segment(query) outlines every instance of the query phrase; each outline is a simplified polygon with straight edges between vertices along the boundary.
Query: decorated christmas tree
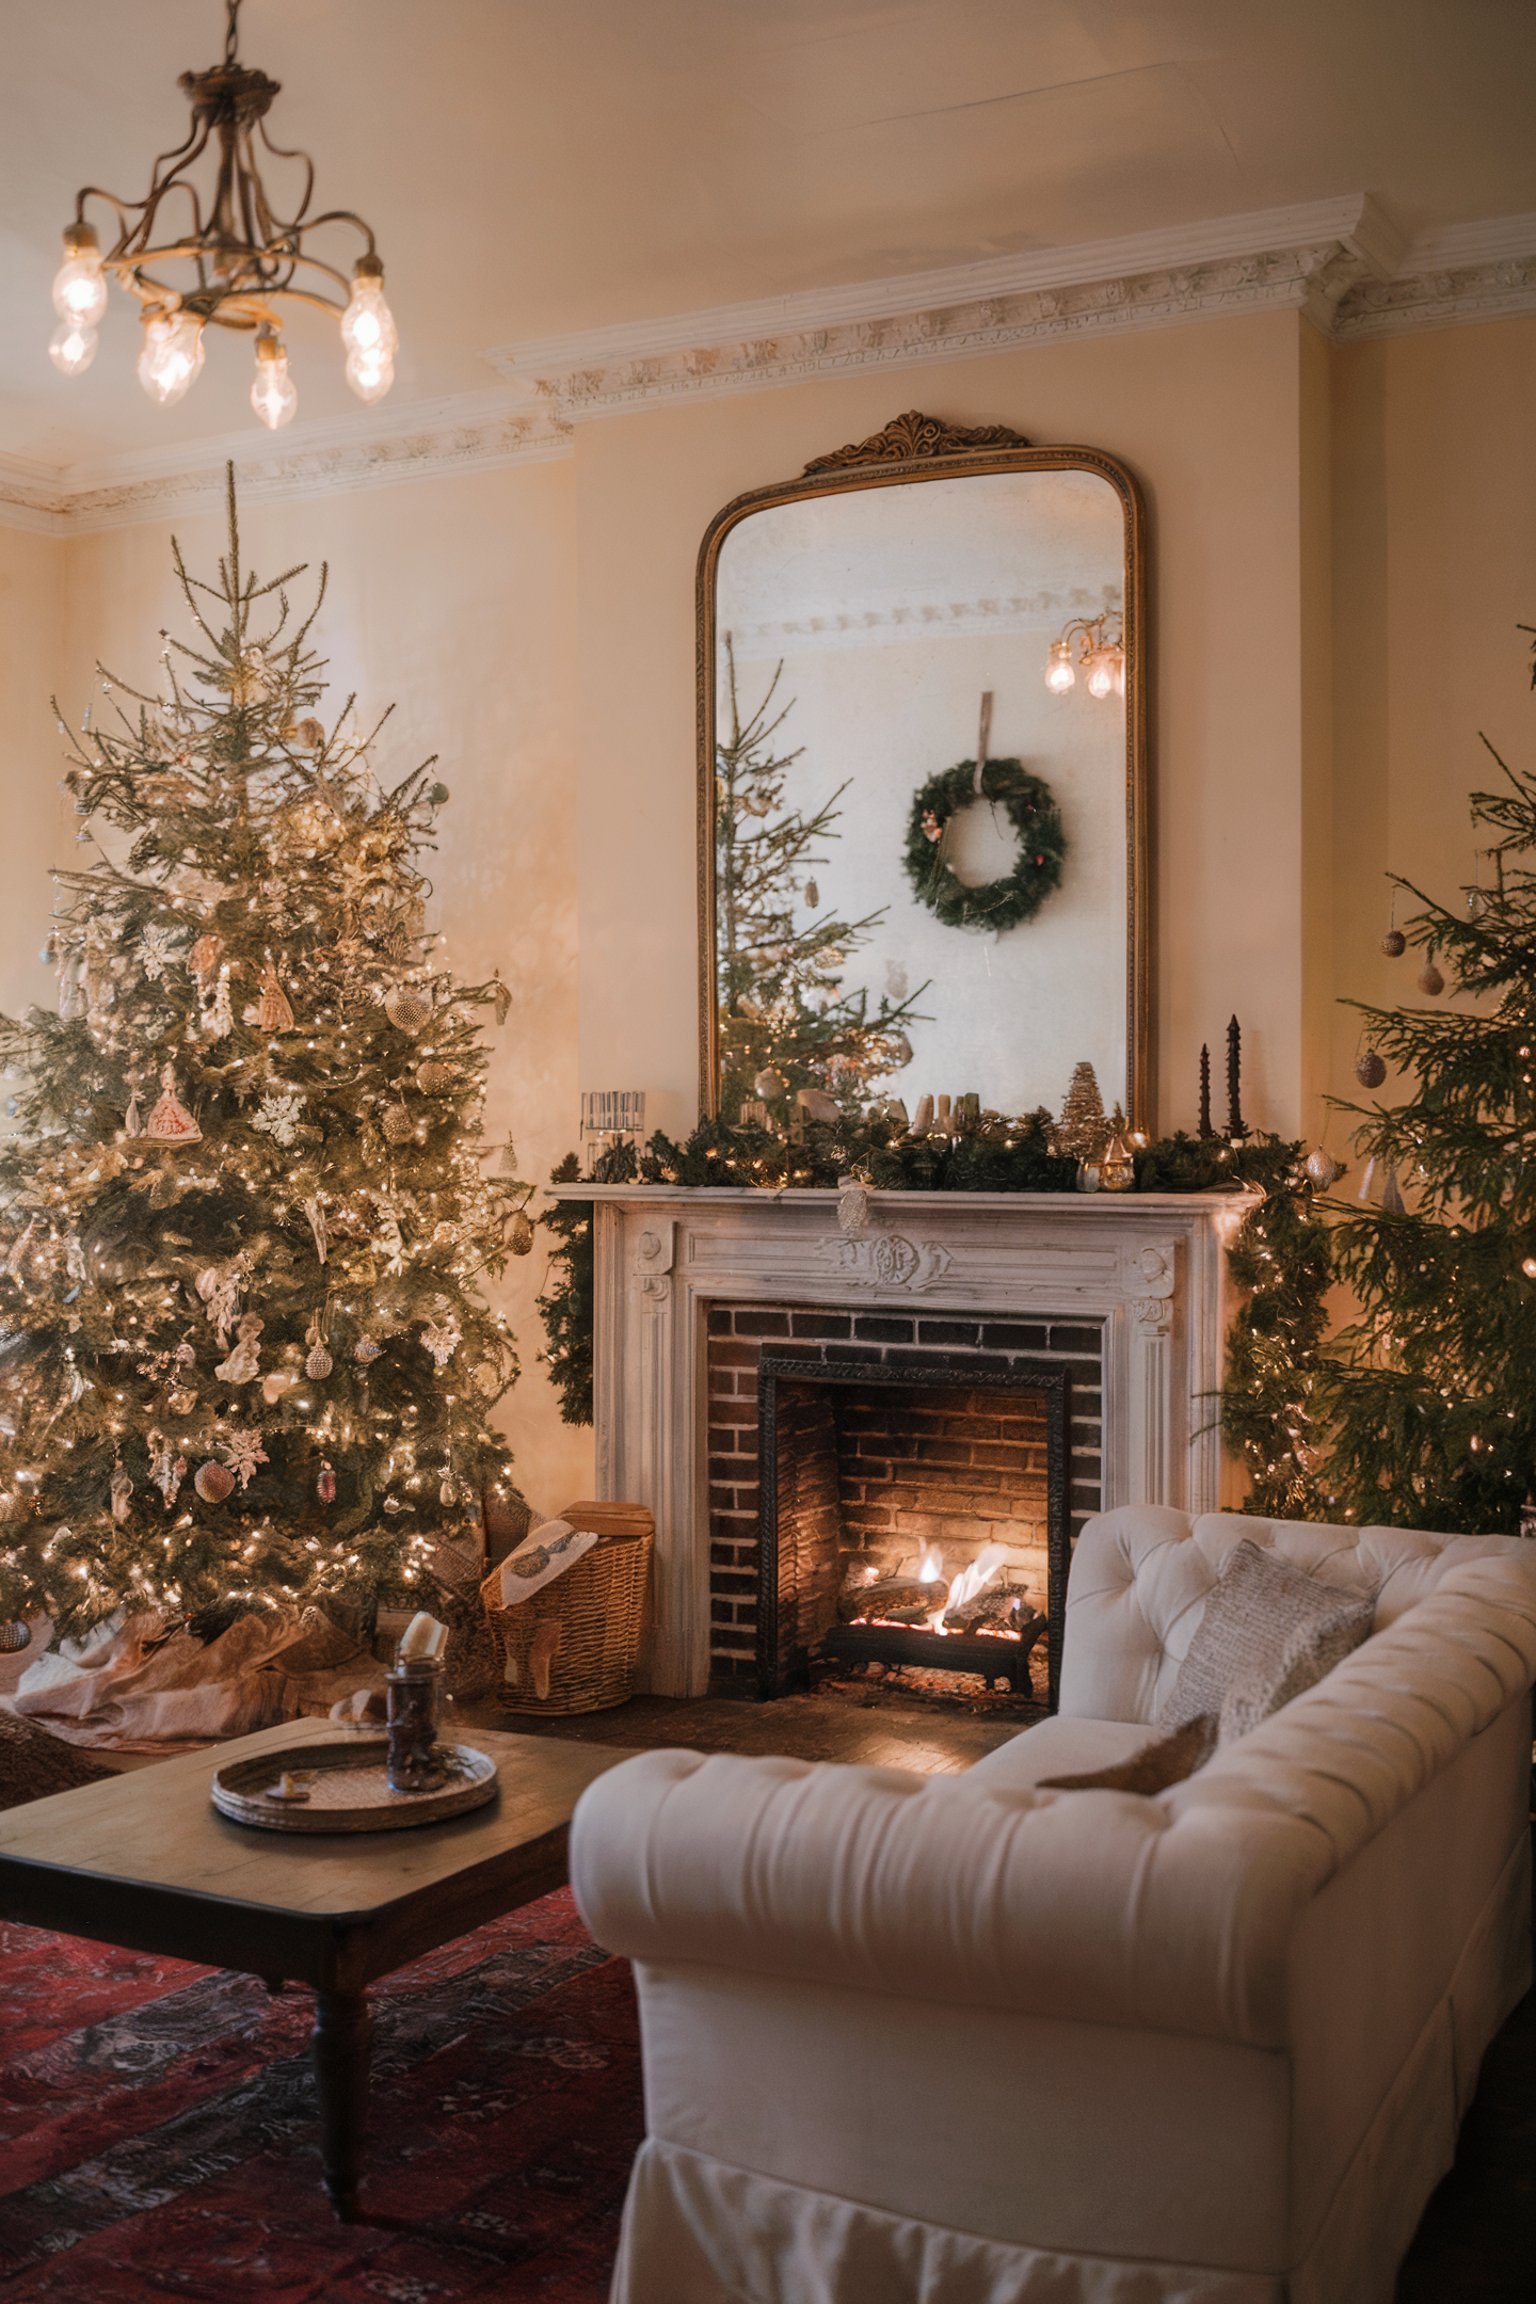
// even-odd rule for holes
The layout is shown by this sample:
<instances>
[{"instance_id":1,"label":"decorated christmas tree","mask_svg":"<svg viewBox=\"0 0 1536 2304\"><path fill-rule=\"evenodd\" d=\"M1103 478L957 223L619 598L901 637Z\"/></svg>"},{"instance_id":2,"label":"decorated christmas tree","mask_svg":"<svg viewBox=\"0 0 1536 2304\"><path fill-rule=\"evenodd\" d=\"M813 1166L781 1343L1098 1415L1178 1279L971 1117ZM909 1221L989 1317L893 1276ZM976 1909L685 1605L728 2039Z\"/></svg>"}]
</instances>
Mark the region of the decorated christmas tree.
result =
<instances>
[{"instance_id":1,"label":"decorated christmas tree","mask_svg":"<svg viewBox=\"0 0 1536 2304\"><path fill-rule=\"evenodd\" d=\"M1335 1261L1358 1301L1358 1316L1333 1343L1321 1390L1332 1430L1327 1500L1356 1518L1465 1531L1515 1531L1536 1473L1536 1076L1536 774L1507 765L1491 748L1503 786L1472 795L1473 822L1491 836L1459 904L1446 906L1401 879L1396 883L1423 907L1384 943L1394 953L1406 941L1425 956L1417 981L1427 1003L1391 1009L1362 1006L1364 1037L1357 1072L1366 1086L1378 1086L1390 1065L1403 1074L1406 1093L1396 1104L1348 1105L1361 1119L1354 1139L1380 1189L1380 1204L1348 1211L1334 1231ZM1433 1006L1444 986L1445 962L1455 1007Z\"/></svg>"},{"instance_id":2,"label":"decorated christmas tree","mask_svg":"<svg viewBox=\"0 0 1536 2304\"><path fill-rule=\"evenodd\" d=\"M0 1020L0 1055L21 1080L0 1167L0 1613L45 1610L69 1630L124 1606L178 1616L296 1603L429 1595L439 1540L474 1529L486 1494L511 1491L510 1459L487 1414L517 1374L512 1341L480 1285L532 1237L507 1146L501 1173L484 1175L482 1009L506 1016L503 984L456 985L425 926L424 856L445 791L429 762L387 787L373 773L378 729L358 734L352 703L322 718L323 665L308 643L318 603L295 617L287 593L301 568L265 584L242 571L231 474L228 550L213 584L193 580L173 546L193 634L164 648L164 694L148 697L102 675L105 711L72 742L67 782L79 821L80 862L57 875L49 949L59 968L59 1010Z\"/></svg>"},{"instance_id":3,"label":"decorated christmas tree","mask_svg":"<svg viewBox=\"0 0 1536 2304\"><path fill-rule=\"evenodd\" d=\"M885 909L848 922L822 906L816 872L825 868L846 782L810 814L785 804L786 779L800 752L775 749L793 702L776 706L782 664L757 707L742 717L733 650L726 636L728 732L716 745L715 857L721 1113L734 1123L745 1101L776 1101L802 1088L819 1088L849 1108L866 1099L874 1082L911 1061L904 1026L915 1019L916 994L897 1002L843 989L844 969Z\"/></svg>"}]
</instances>

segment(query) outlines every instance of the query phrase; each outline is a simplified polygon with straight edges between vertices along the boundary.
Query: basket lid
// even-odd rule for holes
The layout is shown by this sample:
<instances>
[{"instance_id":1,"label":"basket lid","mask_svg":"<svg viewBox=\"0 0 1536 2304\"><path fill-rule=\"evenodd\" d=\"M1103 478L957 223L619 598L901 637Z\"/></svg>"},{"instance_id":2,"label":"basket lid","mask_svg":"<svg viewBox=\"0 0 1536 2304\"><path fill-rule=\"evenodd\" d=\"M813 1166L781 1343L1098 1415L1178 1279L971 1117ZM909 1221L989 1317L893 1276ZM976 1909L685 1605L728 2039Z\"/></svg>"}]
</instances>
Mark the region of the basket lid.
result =
<instances>
[{"instance_id":1,"label":"basket lid","mask_svg":"<svg viewBox=\"0 0 1536 2304\"><path fill-rule=\"evenodd\" d=\"M559 1516L576 1530L594 1533L602 1537L638 1537L654 1535L654 1519L648 1508L634 1502L583 1500L565 1505Z\"/></svg>"}]
</instances>

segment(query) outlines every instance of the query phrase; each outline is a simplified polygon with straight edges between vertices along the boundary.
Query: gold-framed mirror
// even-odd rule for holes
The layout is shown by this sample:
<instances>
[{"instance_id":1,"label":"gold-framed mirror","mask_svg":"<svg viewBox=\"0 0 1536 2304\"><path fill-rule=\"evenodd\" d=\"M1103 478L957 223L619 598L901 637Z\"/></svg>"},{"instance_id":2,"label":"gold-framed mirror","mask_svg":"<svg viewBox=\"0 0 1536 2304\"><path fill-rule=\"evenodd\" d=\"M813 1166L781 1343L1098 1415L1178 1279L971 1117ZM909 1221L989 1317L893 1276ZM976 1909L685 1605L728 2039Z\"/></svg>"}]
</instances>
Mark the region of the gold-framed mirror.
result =
<instances>
[{"instance_id":1,"label":"gold-framed mirror","mask_svg":"<svg viewBox=\"0 0 1536 2304\"><path fill-rule=\"evenodd\" d=\"M1115 456L1080 447L1036 447L1003 426L958 427L912 412L868 439L812 461L799 478L738 496L709 523L697 565L701 1109L728 1119L785 1120L803 1088L850 1105L948 1095L1006 1114L1060 1107L1077 1065L1092 1062L1106 1111L1121 1105L1134 1127L1152 1129L1145 512L1136 479Z\"/></svg>"}]
</instances>

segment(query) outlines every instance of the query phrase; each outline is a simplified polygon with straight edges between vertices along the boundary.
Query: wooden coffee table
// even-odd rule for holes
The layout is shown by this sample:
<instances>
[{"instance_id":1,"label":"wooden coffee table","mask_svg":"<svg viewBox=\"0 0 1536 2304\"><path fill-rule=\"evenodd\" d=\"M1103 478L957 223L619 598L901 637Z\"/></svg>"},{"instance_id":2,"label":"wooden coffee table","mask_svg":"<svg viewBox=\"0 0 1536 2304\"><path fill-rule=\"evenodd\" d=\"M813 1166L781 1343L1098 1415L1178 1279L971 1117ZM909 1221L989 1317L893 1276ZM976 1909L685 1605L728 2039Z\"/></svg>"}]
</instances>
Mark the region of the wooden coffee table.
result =
<instances>
[{"instance_id":1,"label":"wooden coffee table","mask_svg":"<svg viewBox=\"0 0 1536 2304\"><path fill-rule=\"evenodd\" d=\"M212 1809L208 1789L213 1770L234 1759L349 1734L311 1720L292 1722L0 1814L0 1918L262 1977L273 1989L290 1980L315 1990L314 2052L325 2184L340 2216L355 2215L366 2111L371 2020L365 1988L395 1968L565 1883L569 1819L584 1787L629 1754L614 1747L475 1730L462 1738L498 1761L499 1797L478 1811L440 1824L371 1835L290 1836L230 1823Z\"/></svg>"}]
</instances>

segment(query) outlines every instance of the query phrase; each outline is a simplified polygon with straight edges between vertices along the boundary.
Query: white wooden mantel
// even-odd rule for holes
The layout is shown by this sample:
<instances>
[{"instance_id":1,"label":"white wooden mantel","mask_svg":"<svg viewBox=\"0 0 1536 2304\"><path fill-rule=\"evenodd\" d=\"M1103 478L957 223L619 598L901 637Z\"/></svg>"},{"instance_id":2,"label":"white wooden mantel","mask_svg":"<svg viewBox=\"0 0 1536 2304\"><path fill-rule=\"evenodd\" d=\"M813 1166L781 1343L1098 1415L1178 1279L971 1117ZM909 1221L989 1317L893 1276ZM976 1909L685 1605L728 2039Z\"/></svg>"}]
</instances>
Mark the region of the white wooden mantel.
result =
<instances>
[{"instance_id":1,"label":"white wooden mantel","mask_svg":"<svg viewBox=\"0 0 1536 2304\"><path fill-rule=\"evenodd\" d=\"M594 1203L596 1251L594 1409L598 1495L644 1502L656 1517L655 1621L648 1680L658 1694L702 1695L709 1680L708 1531L704 1404L706 1311L714 1303L901 1309L1092 1322L1103 1328L1103 1490L1105 1506L1155 1501L1197 1512L1219 1508L1224 1487L1218 1413L1229 1302L1225 1249L1252 1200L1246 1193L1083 1195L874 1192L868 1230L851 1238L840 1229L836 1191L570 1184L557 1197Z\"/></svg>"}]
</instances>

